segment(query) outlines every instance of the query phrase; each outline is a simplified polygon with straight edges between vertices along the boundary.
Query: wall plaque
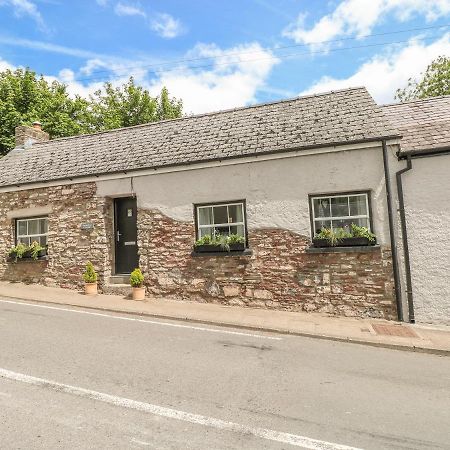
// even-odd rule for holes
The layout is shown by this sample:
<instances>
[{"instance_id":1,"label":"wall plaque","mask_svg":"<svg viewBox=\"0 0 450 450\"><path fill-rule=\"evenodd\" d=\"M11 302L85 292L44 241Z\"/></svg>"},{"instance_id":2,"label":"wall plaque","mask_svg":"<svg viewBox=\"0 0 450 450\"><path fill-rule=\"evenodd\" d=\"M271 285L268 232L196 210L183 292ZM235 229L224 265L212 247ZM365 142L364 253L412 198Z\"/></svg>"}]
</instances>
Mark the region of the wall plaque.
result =
<instances>
[{"instance_id":1,"label":"wall plaque","mask_svg":"<svg viewBox=\"0 0 450 450\"><path fill-rule=\"evenodd\" d=\"M93 223L82 223L80 228L81 228L82 231L93 231L94 227Z\"/></svg>"}]
</instances>

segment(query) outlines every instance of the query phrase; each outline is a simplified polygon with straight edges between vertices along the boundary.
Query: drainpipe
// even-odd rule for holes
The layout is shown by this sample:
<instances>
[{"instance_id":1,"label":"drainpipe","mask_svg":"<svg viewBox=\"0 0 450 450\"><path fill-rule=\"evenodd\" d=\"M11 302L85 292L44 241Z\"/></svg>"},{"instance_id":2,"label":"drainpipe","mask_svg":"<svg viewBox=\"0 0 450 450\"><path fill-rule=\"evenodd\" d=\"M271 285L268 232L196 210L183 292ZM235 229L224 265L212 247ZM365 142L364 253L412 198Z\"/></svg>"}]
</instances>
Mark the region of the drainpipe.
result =
<instances>
[{"instance_id":1,"label":"drainpipe","mask_svg":"<svg viewBox=\"0 0 450 450\"><path fill-rule=\"evenodd\" d=\"M411 155L407 155L407 166L396 173L397 189L399 204L400 224L401 222L402 237L404 260L406 283L406 289L408 305L408 315L410 323L415 323L415 319L413 297L412 282L410 260L409 247L408 240L404 197L402 179L402 174L412 169L412 160Z\"/></svg>"},{"instance_id":2,"label":"drainpipe","mask_svg":"<svg viewBox=\"0 0 450 450\"><path fill-rule=\"evenodd\" d=\"M391 250L393 269L396 302L397 306L397 316L399 321L404 321L403 310L401 295L401 291L399 271L397 247L396 242L393 216L392 195L388 156L388 151L385 139L382 140L383 157L385 181L387 205L388 209L388 215L390 236Z\"/></svg>"}]
</instances>

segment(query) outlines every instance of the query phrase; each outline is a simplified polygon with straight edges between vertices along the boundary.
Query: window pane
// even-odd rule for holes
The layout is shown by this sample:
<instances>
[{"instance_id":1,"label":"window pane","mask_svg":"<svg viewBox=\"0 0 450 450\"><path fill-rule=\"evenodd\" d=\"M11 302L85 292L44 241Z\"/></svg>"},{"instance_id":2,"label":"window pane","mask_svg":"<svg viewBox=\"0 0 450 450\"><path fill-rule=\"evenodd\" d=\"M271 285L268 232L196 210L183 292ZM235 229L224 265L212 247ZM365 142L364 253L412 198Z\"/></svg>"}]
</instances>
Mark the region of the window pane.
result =
<instances>
[{"instance_id":1,"label":"window pane","mask_svg":"<svg viewBox=\"0 0 450 450\"><path fill-rule=\"evenodd\" d=\"M29 220L28 223L28 234L30 235L34 235L39 234L39 221L37 220Z\"/></svg>"},{"instance_id":2,"label":"window pane","mask_svg":"<svg viewBox=\"0 0 450 450\"><path fill-rule=\"evenodd\" d=\"M45 247L47 244L47 236L41 236L40 238L40 242L39 240L41 246Z\"/></svg>"},{"instance_id":3,"label":"window pane","mask_svg":"<svg viewBox=\"0 0 450 450\"><path fill-rule=\"evenodd\" d=\"M332 216L335 217L348 216L349 214L348 201L348 197L338 197L336 198L331 198L331 208Z\"/></svg>"},{"instance_id":4,"label":"window pane","mask_svg":"<svg viewBox=\"0 0 450 450\"><path fill-rule=\"evenodd\" d=\"M18 243L21 243L27 246L31 245L30 244L30 238L24 237L22 237L18 239Z\"/></svg>"},{"instance_id":5,"label":"window pane","mask_svg":"<svg viewBox=\"0 0 450 450\"><path fill-rule=\"evenodd\" d=\"M230 205L228 208L229 223L243 222L244 221L243 216L243 205Z\"/></svg>"},{"instance_id":6,"label":"window pane","mask_svg":"<svg viewBox=\"0 0 450 450\"><path fill-rule=\"evenodd\" d=\"M236 226L231 226L230 229L231 234L236 234L245 237L244 232L244 226L242 225L238 225Z\"/></svg>"},{"instance_id":7,"label":"window pane","mask_svg":"<svg viewBox=\"0 0 450 450\"><path fill-rule=\"evenodd\" d=\"M218 206L214 207L214 223L217 224L221 224L228 223L228 215L227 206Z\"/></svg>"},{"instance_id":8,"label":"window pane","mask_svg":"<svg viewBox=\"0 0 450 450\"><path fill-rule=\"evenodd\" d=\"M354 216L361 215L367 215L366 199L366 195L359 195L355 196L351 196L349 197L350 207L350 215Z\"/></svg>"},{"instance_id":9,"label":"window pane","mask_svg":"<svg viewBox=\"0 0 450 450\"><path fill-rule=\"evenodd\" d=\"M329 217L331 216L330 205L330 199L328 198L322 198L318 199L314 199L313 201L314 205L314 214L315 218L324 217Z\"/></svg>"},{"instance_id":10,"label":"window pane","mask_svg":"<svg viewBox=\"0 0 450 450\"><path fill-rule=\"evenodd\" d=\"M228 226L224 226L220 227L216 227L214 228L216 235L229 235L230 233L230 227Z\"/></svg>"},{"instance_id":11,"label":"window pane","mask_svg":"<svg viewBox=\"0 0 450 450\"><path fill-rule=\"evenodd\" d=\"M362 226L367 228L371 228L369 226L369 220L365 218L362 218L358 219L352 219L351 222L358 226Z\"/></svg>"},{"instance_id":12,"label":"window pane","mask_svg":"<svg viewBox=\"0 0 450 450\"><path fill-rule=\"evenodd\" d=\"M351 224L354 223L354 219L344 219L340 220L334 220L332 221L332 225L333 229L339 228L343 228L347 230L348 231L350 231L351 227Z\"/></svg>"},{"instance_id":13,"label":"window pane","mask_svg":"<svg viewBox=\"0 0 450 450\"><path fill-rule=\"evenodd\" d=\"M206 225L213 224L212 207L202 207L198 209L199 211L199 225Z\"/></svg>"},{"instance_id":14,"label":"window pane","mask_svg":"<svg viewBox=\"0 0 450 450\"><path fill-rule=\"evenodd\" d=\"M25 221L19 221L18 224L18 235L27 235L27 222Z\"/></svg>"},{"instance_id":15,"label":"window pane","mask_svg":"<svg viewBox=\"0 0 450 450\"><path fill-rule=\"evenodd\" d=\"M200 228L199 231L199 236L200 238L204 236L208 235L212 237L213 233L213 228L209 227L204 227L206 228Z\"/></svg>"},{"instance_id":16,"label":"window pane","mask_svg":"<svg viewBox=\"0 0 450 450\"><path fill-rule=\"evenodd\" d=\"M39 222L39 233L42 234L46 234L48 231L48 220L46 219L40 219Z\"/></svg>"},{"instance_id":17,"label":"window pane","mask_svg":"<svg viewBox=\"0 0 450 450\"><path fill-rule=\"evenodd\" d=\"M321 220L319 221L315 221L314 228L315 234L319 233L322 228L331 228L331 221L329 220Z\"/></svg>"}]
</instances>

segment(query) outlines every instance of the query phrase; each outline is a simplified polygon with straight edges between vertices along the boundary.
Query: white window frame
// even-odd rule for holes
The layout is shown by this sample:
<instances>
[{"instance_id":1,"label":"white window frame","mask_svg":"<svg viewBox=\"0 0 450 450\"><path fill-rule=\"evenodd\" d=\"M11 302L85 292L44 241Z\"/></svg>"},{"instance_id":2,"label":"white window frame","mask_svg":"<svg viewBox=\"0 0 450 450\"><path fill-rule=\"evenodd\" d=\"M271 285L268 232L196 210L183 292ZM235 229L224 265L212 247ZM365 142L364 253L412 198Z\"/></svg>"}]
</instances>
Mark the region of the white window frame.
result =
<instances>
[{"instance_id":1,"label":"white window frame","mask_svg":"<svg viewBox=\"0 0 450 450\"><path fill-rule=\"evenodd\" d=\"M19 238L30 238L30 244L38 238L45 236L48 244L48 217L46 216L42 216L40 217L30 217L18 219L16 219L15 224L16 229L15 227L16 246L19 242ZM35 220L43 220L43 219L47 220L47 233L33 234L27 234L23 235L19 234L19 223L24 222L30 222L28 221ZM28 231L28 223L27 224L27 233Z\"/></svg>"},{"instance_id":2,"label":"white window frame","mask_svg":"<svg viewBox=\"0 0 450 450\"><path fill-rule=\"evenodd\" d=\"M342 220L361 219L367 219L368 228L371 232L371 212L369 198L369 192L365 191L361 191L357 192L352 192L341 194L334 194L316 195L310 196L310 203L312 222L312 232L313 236L315 235L316 225L315 227L316 222L331 221L331 228L334 221ZM355 196L365 196L367 214L363 215L339 216L332 216L331 209L331 198L342 198L346 197L348 201L349 211L350 212L349 198ZM330 216L324 217L315 217L314 201L319 199L328 199L330 202Z\"/></svg>"},{"instance_id":3,"label":"white window frame","mask_svg":"<svg viewBox=\"0 0 450 450\"><path fill-rule=\"evenodd\" d=\"M244 234L244 238L246 242L247 238L246 217L245 201L237 201L233 202L223 202L207 204L195 205L196 212L197 224L197 239L200 238L200 229L210 228L232 226L236 226L240 225L243 226ZM235 206L239 204L242 208L242 212L243 222L214 223L214 207L227 207L227 214L229 219L229 213L228 206ZM200 209L204 208L212 208L213 223L205 225L200 225Z\"/></svg>"}]
</instances>

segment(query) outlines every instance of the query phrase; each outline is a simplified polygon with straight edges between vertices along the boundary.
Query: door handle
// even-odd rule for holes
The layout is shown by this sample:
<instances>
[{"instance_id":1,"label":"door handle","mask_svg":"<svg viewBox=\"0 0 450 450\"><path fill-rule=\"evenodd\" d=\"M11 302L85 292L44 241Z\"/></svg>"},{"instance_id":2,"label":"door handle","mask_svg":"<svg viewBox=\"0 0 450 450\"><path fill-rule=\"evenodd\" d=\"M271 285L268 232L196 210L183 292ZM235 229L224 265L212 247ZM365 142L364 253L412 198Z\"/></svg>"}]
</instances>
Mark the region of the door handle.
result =
<instances>
[{"instance_id":1,"label":"door handle","mask_svg":"<svg viewBox=\"0 0 450 450\"><path fill-rule=\"evenodd\" d=\"M120 242L120 236L122 235L118 230L117 232L117 242Z\"/></svg>"}]
</instances>

